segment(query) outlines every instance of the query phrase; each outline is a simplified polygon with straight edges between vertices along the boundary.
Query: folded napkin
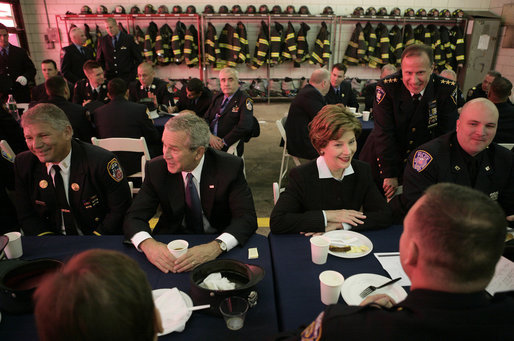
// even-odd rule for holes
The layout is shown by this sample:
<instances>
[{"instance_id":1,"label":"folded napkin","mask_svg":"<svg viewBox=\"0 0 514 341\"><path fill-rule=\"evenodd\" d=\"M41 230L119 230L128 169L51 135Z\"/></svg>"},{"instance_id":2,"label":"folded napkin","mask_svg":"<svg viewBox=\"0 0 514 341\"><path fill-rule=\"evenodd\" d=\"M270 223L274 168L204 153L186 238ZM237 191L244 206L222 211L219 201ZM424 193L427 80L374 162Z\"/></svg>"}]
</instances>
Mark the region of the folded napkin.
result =
<instances>
[{"instance_id":1,"label":"folded napkin","mask_svg":"<svg viewBox=\"0 0 514 341\"><path fill-rule=\"evenodd\" d=\"M180 291L176 287L171 289L167 289L164 293L157 297L154 296L154 304L160 313L164 332L158 335L164 335L174 331L183 332L185 325L192 313L188 308Z\"/></svg>"},{"instance_id":2,"label":"folded napkin","mask_svg":"<svg viewBox=\"0 0 514 341\"><path fill-rule=\"evenodd\" d=\"M200 285L201 287L206 288L212 290L232 290L236 287L235 283L229 281L226 277L222 277L221 273L219 272L215 272L217 273L212 273L208 275Z\"/></svg>"}]
</instances>

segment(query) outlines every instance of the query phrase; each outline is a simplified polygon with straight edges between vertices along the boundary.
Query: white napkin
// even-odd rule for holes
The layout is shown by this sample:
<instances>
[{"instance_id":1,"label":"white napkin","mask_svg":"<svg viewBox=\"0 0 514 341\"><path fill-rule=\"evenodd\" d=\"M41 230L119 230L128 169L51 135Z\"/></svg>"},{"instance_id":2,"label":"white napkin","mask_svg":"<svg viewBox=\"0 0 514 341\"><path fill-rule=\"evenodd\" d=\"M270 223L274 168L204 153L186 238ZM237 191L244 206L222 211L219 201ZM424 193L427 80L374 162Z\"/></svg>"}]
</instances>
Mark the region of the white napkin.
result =
<instances>
[{"instance_id":1,"label":"white napkin","mask_svg":"<svg viewBox=\"0 0 514 341\"><path fill-rule=\"evenodd\" d=\"M222 277L220 272L216 272L218 273L212 273L208 275L200 285L201 287L210 289L211 290L231 290L235 289L235 283L229 281L226 277Z\"/></svg>"},{"instance_id":2,"label":"white napkin","mask_svg":"<svg viewBox=\"0 0 514 341\"><path fill-rule=\"evenodd\" d=\"M180 292L177 288L173 288L166 291L158 297L154 298L154 304L159 311L161 316L164 332L159 335L164 335L175 331L182 332L184 329L186 324L192 313L188 308Z\"/></svg>"}]
</instances>

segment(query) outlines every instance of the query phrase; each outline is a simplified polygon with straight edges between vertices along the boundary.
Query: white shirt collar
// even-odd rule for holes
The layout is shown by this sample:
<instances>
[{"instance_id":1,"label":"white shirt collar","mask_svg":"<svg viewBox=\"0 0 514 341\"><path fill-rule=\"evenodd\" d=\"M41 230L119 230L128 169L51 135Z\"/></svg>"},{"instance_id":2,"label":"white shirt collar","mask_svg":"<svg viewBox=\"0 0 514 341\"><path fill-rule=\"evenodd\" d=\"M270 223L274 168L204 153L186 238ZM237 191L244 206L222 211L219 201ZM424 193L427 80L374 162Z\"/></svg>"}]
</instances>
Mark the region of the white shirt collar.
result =
<instances>
[{"instance_id":1,"label":"white shirt collar","mask_svg":"<svg viewBox=\"0 0 514 341\"><path fill-rule=\"evenodd\" d=\"M421 91L419 92L421 93L419 93L421 97L422 98L426 89L426 87ZM412 98L415 94L409 91Z\"/></svg>"},{"instance_id":2,"label":"white shirt collar","mask_svg":"<svg viewBox=\"0 0 514 341\"><path fill-rule=\"evenodd\" d=\"M188 173L192 173L194 178L195 178L199 185L201 180L201 175L203 167L205 156L205 154L204 154L201 159L199 163L193 171L189 172L182 171L181 173L184 181L184 184L187 184L187 178L186 178Z\"/></svg>"},{"instance_id":3,"label":"white shirt collar","mask_svg":"<svg viewBox=\"0 0 514 341\"><path fill-rule=\"evenodd\" d=\"M319 177L319 179L326 179L333 178L339 181L341 181L345 176L353 174L354 172L353 168L351 164L344 170L342 175L340 179L335 178L331 173L329 168L328 167L324 158L324 156L319 156L316 161Z\"/></svg>"},{"instance_id":4,"label":"white shirt collar","mask_svg":"<svg viewBox=\"0 0 514 341\"><path fill-rule=\"evenodd\" d=\"M68 174L70 170L71 164L71 153L72 151L70 147L70 151L68 154L63 160L58 163L50 163L48 162L46 163L47 173L50 174L50 170L52 169L52 166L57 164L61 168L61 172L65 173L63 174Z\"/></svg>"}]
</instances>

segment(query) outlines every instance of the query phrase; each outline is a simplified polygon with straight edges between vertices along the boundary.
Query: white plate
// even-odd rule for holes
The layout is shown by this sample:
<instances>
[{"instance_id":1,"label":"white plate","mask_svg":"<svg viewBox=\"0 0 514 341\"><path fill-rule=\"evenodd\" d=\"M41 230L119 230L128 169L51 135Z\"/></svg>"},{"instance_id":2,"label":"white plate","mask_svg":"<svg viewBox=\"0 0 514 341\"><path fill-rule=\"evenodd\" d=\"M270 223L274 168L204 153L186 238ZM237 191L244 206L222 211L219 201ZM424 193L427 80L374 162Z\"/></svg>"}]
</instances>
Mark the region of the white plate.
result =
<instances>
[{"instance_id":1,"label":"white plate","mask_svg":"<svg viewBox=\"0 0 514 341\"><path fill-rule=\"evenodd\" d=\"M163 289L158 289L152 290L152 293L154 301L159 297L171 289L167 288L161 288ZM182 291L179 290L180 293L185 302L186 306L189 308L193 306L193 303L191 297L187 294ZM163 327L163 332L158 334L159 336L168 334L172 332L174 330L167 328L164 324Z\"/></svg>"},{"instance_id":2,"label":"white plate","mask_svg":"<svg viewBox=\"0 0 514 341\"><path fill-rule=\"evenodd\" d=\"M364 299L360 297L360 293L370 285L379 286L392 279L380 275L368 273L364 273L362 274L358 274L345 279L341 289L341 294L345 302L349 305L359 305ZM375 290L372 294L386 294L395 300L396 304L402 301L407 297L406 291L401 286L396 283L395 283L383 288Z\"/></svg>"},{"instance_id":3,"label":"white plate","mask_svg":"<svg viewBox=\"0 0 514 341\"><path fill-rule=\"evenodd\" d=\"M324 236L332 240L350 240L356 238L356 241L349 242L347 245L354 246L359 246L363 245L368 247L370 249L367 251L358 253L336 252L328 250L328 253L335 256L343 258L357 258L365 256L369 254L373 250L373 245L371 241L365 236L359 233L353 231L339 230L335 230L324 233Z\"/></svg>"}]
</instances>

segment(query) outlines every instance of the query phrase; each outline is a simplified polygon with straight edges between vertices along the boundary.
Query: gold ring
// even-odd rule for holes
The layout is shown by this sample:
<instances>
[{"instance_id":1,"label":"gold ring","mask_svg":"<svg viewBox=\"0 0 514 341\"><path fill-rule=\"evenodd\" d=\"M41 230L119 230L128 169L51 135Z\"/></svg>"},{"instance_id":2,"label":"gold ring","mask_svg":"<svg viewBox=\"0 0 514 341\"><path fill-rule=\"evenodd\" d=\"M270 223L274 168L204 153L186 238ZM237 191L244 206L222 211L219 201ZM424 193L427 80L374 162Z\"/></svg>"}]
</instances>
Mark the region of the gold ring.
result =
<instances>
[{"instance_id":1,"label":"gold ring","mask_svg":"<svg viewBox=\"0 0 514 341\"><path fill-rule=\"evenodd\" d=\"M190 263L193 265L196 263L194 260Z\"/></svg>"}]
</instances>

